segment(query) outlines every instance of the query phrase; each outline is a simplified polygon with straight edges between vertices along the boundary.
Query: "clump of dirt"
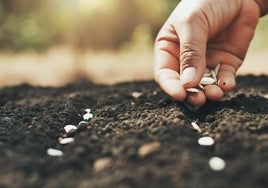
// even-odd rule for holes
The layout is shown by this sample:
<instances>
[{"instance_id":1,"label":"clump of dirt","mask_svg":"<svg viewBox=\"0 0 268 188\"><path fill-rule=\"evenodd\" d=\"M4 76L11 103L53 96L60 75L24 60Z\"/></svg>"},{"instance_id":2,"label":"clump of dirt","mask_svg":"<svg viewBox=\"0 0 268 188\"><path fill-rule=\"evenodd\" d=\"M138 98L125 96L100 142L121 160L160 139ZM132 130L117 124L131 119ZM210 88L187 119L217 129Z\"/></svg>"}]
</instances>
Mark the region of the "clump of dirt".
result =
<instances>
[{"instance_id":1,"label":"clump of dirt","mask_svg":"<svg viewBox=\"0 0 268 188\"><path fill-rule=\"evenodd\" d=\"M152 81L129 82L111 86L94 84L89 82L74 83L61 88L44 88L25 85L0 89L0 187L118 187L217 187L224 187L263 188L268 186L267 172L268 168L268 86L268 76L249 76L238 77L238 84L237 89L226 94L225 98L218 102L208 102L202 107L198 109L192 107L183 102L178 102L171 99ZM209 159L215 156L222 158L227 163L222 171L213 171L209 165ZM203 136L211 136L216 142L211 146L200 146L196 141ZM48 147L63 151L63 156L54 157L47 154ZM83 119L83 115L89 107L94 117L86 123L80 123ZM78 126L77 130L68 135L63 128L69 123ZM59 144L59 138L74 137L74 142L65 145ZM201 129L200 134L191 126L191 122L195 122Z\"/></svg>"}]
</instances>

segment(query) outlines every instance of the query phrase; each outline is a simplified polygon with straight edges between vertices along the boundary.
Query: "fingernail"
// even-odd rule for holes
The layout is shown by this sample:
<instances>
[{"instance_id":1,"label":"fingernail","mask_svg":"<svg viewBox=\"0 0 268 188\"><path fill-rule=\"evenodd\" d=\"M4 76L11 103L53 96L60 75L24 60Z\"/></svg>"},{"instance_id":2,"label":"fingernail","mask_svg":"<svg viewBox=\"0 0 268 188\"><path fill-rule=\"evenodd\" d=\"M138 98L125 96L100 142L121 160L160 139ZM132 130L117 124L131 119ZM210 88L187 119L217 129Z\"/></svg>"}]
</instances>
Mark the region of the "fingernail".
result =
<instances>
[{"instance_id":1,"label":"fingernail","mask_svg":"<svg viewBox=\"0 0 268 188\"><path fill-rule=\"evenodd\" d=\"M189 67L185 69L184 69L181 76L181 81L182 85L183 85L190 82L194 80L196 76L196 68L194 67Z\"/></svg>"}]
</instances>

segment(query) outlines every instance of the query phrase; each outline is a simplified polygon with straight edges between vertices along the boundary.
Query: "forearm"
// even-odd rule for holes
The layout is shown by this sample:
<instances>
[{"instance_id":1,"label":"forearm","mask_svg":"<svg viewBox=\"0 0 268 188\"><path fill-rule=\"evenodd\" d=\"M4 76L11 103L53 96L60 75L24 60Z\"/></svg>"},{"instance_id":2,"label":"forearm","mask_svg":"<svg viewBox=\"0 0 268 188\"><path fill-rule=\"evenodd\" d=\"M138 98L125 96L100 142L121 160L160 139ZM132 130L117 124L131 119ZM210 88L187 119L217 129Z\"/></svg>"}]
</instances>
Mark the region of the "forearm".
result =
<instances>
[{"instance_id":1,"label":"forearm","mask_svg":"<svg viewBox=\"0 0 268 188\"><path fill-rule=\"evenodd\" d=\"M255 0L258 4L260 8L261 12L261 16L263 16L267 14L268 14L268 0Z\"/></svg>"}]
</instances>

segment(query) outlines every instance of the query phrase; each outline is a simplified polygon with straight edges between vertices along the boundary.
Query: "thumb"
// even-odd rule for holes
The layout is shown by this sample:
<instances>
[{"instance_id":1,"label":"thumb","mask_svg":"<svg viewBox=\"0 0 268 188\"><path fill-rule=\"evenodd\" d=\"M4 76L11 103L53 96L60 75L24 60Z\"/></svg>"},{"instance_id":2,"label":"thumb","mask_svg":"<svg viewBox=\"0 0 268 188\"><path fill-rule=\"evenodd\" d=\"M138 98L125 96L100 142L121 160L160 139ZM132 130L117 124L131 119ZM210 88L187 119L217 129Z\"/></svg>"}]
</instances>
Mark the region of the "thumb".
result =
<instances>
[{"instance_id":1,"label":"thumb","mask_svg":"<svg viewBox=\"0 0 268 188\"><path fill-rule=\"evenodd\" d=\"M193 16L181 22L178 29L176 29L179 36L180 50L180 77L182 85L187 88L190 87L194 87L198 85L204 74L206 66L206 48L208 35L208 31L206 28L205 24L199 23L196 21L200 20Z\"/></svg>"}]
</instances>

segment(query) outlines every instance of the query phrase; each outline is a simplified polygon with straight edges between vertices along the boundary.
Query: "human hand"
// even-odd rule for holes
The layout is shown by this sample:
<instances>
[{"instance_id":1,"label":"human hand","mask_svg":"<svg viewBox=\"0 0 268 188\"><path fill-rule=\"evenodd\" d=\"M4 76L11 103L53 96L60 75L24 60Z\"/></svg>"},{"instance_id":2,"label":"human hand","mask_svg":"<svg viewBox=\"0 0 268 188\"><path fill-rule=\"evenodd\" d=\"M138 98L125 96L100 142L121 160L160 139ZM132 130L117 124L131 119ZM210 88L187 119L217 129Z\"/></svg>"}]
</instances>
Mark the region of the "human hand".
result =
<instances>
[{"instance_id":1,"label":"human hand","mask_svg":"<svg viewBox=\"0 0 268 188\"><path fill-rule=\"evenodd\" d=\"M220 100L223 96L223 92L231 90L235 87L235 75L237 70L243 61L252 38L261 13L260 7L256 1L251 0L182 0L175 9L161 29L155 41L154 70L155 80L166 93L177 100L186 100L193 105L200 106L204 104L207 98L210 100ZM197 93L187 93L186 88L196 87L200 81L204 74L206 67L214 68L220 63L217 85L211 85L205 86L204 90Z\"/></svg>"}]
</instances>

